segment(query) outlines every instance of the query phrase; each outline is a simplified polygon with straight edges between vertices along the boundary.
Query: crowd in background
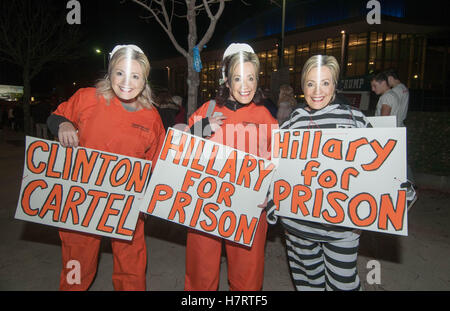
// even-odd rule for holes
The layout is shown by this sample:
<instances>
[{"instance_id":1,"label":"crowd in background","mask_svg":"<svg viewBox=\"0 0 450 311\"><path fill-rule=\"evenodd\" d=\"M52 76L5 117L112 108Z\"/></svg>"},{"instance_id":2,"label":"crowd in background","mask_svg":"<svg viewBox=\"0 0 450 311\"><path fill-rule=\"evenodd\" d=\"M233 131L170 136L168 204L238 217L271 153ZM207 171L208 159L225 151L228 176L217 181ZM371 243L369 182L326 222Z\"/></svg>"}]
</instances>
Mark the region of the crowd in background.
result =
<instances>
[{"instance_id":1,"label":"crowd in background","mask_svg":"<svg viewBox=\"0 0 450 311\"><path fill-rule=\"evenodd\" d=\"M31 121L31 134L36 137L46 139L51 139L52 135L48 131L46 120L53 110L54 111L62 100L58 100L55 96L44 98L31 103L30 107ZM19 132L25 131L23 101L16 101L14 102L0 102L0 129L4 132L8 131Z\"/></svg>"}]
</instances>

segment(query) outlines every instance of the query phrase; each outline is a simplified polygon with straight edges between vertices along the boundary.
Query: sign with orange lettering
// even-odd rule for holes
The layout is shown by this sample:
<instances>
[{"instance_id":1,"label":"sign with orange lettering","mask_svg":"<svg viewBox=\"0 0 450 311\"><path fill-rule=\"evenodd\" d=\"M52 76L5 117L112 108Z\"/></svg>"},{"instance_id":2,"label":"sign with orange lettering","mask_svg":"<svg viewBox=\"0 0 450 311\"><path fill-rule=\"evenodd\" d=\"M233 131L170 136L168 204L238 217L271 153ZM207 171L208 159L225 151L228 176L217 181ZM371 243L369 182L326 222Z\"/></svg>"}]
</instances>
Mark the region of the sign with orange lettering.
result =
<instances>
[{"instance_id":1,"label":"sign with orange lettering","mask_svg":"<svg viewBox=\"0 0 450 311\"><path fill-rule=\"evenodd\" d=\"M293 130L278 130L273 132L272 160L278 164L274 177L272 187L273 200L277 208L275 214L285 217L294 218L331 225L402 235L407 235L406 189L400 186L406 181L406 128L345 128L347 129Z\"/></svg>"},{"instance_id":2,"label":"sign with orange lettering","mask_svg":"<svg viewBox=\"0 0 450 311\"><path fill-rule=\"evenodd\" d=\"M241 244L251 246L262 209L257 206L264 202L268 191L275 166L270 161L184 132L169 128L144 199L141 206L142 212L155 216Z\"/></svg>"},{"instance_id":3,"label":"sign with orange lettering","mask_svg":"<svg viewBox=\"0 0 450 311\"><path fill-rule=\"evenodd\" d=\"M139 214L138 201L142 199L150 176L151 162L144 160L119 155L82 147L72 148L64 148L59 143L26 136L25 160L22 183L15 218L71 230L101 235L131 241Z\"/></svg>"}]
</instances>

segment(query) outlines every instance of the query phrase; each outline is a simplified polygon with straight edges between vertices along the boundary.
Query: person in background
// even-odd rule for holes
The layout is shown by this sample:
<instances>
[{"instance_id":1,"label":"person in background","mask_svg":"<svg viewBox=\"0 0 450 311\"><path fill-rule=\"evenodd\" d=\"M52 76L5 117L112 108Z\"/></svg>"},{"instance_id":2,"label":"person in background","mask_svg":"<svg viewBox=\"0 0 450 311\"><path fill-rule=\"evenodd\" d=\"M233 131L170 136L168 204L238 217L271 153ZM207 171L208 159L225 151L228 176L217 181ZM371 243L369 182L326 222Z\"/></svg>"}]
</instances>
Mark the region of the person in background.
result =
<instances>
[{"instance_id":1,"label":"person in background","mask_svg":"<svg viewBox=\"0 0 450 311\"><path fill-rule=\"evenodd\" d=\"M21 102L17 102L14 106L13 111L14 109L13 116L14 114L15 131L23 131L24 129L24 118L23 103Z\"/></svg>"},{"instance_id":2,"label":"person in background","mask_svg":"<svg viewBox=\"0 0 450 311\"><path fill-rule=\"evenodd\" d=\"M277 112L278 108L277 107L274 103L271 98L271 94L270 89L266 88L262 91L261 92L262 96L262 100L264 104L264 105L269 111L274 118L278 117L277 116Z\"/></svg>"},{"instance_id":3,"label":"person in background","mask_svg":"<svg viewBox=\"0 0 450 311\"><path fill-rule=\"evenodd\" d=\"M4 127L7 122L6 113L6 109L3 104L2 106L0 101L0 142L4 140Z\"/></svg>"},{"instance_id":4,"label":"person in background","mask_svg":"<svg viewBox=\"0 0 450 311\"><path fill-rule=\"evenodd\" d=\"M178 108L178 112L179 112L183 104L183 100L181 96L176 95L172 97L172 103L176 105ZM178 113L177 114L178 116Z\"/></svg>"},{"instance_id":5,"label":"person in background","mask_svg":"<svg viewBox=\"0 0 450 311\"><path fill-rule=\"evenodd\" d=\"M149 61L141 49L134 45L118 45L110 52L110 60L106 76L97 83L95 88L83 88L78 90L68 101L61 103L48 119L48 126L63 147L75 147L80 146L152 161L152 170L155 166L165 135L164 128L157 110L153 104L151 89L147 81L150 69ZM60 290L88 290L96 274L101 236L60 229L59 233L62 244L62 269L60 283ZM146 275L147 253L144 235L144 220L141 214L137 222L132 241L111 239L114 265L112 278L114 290L146 290ZM72 260L76 260L80 263L81 271L80 284L69 284L66 277L70 271L67 267L67 263Z\"/></svg>"},{"instance_id":6,"label":"person in background","mask_svg":"<svg viewBox=\"0 0 450 311\"><path fill-rule=\"evenodd\" d=\"M398 96L399 100L399 108L395 112L397 119L397 127L404 127L404 121L407 117L408 108L409 106L409 91L407 87L401 82L397 73L394 69L389 69L384 72L387 78L388 85L389 85L394 93Z\"/></svg>"},{"instance_id":7,"label":"person in background","mask_svg":"<svg viewBox=\"0 0 450 311\"><path fill-rule=\"evenodd\" d=\"M357 258L360 234L360 230L335 226L286 217L280 217L285 233L288 260L293 280L297 290L301 291L318 290L360 290L361 286L357 268ZM281 125L281 129L302 129L339 128L343 127L356 128L372 127L363 113L353 107L337 102L335 92L338 81L340 68L338 62L333 56L321 55L316 55L306 61L301 74L301 86L304 93L306 103L295 110L285 122ZM267 206L268 223L275 224L278 218L274 213L276 207L271 199Z\"/></svg>"},{"instance_id":8,"label":"person in background","mask_svg":"<svg viewBox=\"0 0 450 311\"><path fill-rule=\"evenodd\" d=\"M180 108L176 116L175 117L175 124L186 124L187 120L186 101L180 96L174 96L173 101L178 104Z\"/></svg>"},{"instance_id":9,"label":"person in background","mask_svg":"<svg viewBox=\"0 0 450 311\"><path fill-rule=\"evenodd\" d=\"M288 118L289 120L290 115L295 108L297 104L297 102L294 96L294 92L292 87L290 85L284 84L280 86L278 103L276 104L278 105L277 118L279 125L283 124Z\"/></svg>"},{"instance_id":10,"label":"person in background","mask_svg":"<svg viewBox=\"0 0 450 311\"><path fill-rule=\"evenodd\" d=\"M271 130L279 128L277 122L260 101L261 95L258 91L259 60L257 55L249 45L233 43L225 50L222 63L222 77L216 101L209 101L202 105L189 119L188 125L194 134L248 153L252 150L256 150L254 155L269 159L271 150ZM188 229L186 249L186 261L185 290L218 290L222 248L224 243L227 259L228 278L230 290L262 290L264 271L264 255L267 227L265 212L263 210L256 230L252 246L248 247L211 235L192 229ZM244 144L238 143L239 139L234 139L244 127L255 130L258 138L254 140L246 139ZM234 205L245 205L247 202L233 202ZM196 133L197 125L200 125L201 133ZM208 117L210 105L214 105L212 111Z\"/></svg>"},{"instance_id":11,"label":"person in background","mask_svg":"<svg viewBox=\"0 0 450 311\"><path fill-rule=\"evenodd\" d=\"M397 127L406 127L404 121L406 120L409 106L409 91L407 87L400 81L398 73L393 69L389 69L383 72L387 79L387 82L392 91L397 95L398 99L398 108L390 111L391 115L395 114L397 119ZM407 177L408 181L406 183L407 192L408 208L409 210L414 204L418 198L417 194L415 190L416 187L413 174L411 167L407 163Z\"/></svg>"},{"instance_id":12,"label":"person in background","mask_svg":"<svg viewBox=\"0 0 450 311\"><path fill-rule=\"evenodd\" d=\"M11 129L11 130L15 130L16 127L15 122L14 107L12 106L10 106L8 110L8 116L7 114L8 120L8 124Z\"/></svg>"},{"instance_id":13,"label":"person in background","mask_svg":"<svg viewBox=\"0 0 450 311\"><path fill-rule=\"evenodd\" d=\"M33 120L35 124L36 136L37 137L45 139L48 139L47 129L47 125L46 123L47 119L50 114L51 108L48 99L44 99L44 100L40 102L33 106L32 107L31 111Z\"/></svg>"},{"instance_id":14,"label":"person in background","mask_svg":"<svg viewBox=\"0 0 450 311\"><path fill-rule=\"evenodd\" d=\"M158 95L157 101L159 105L159 112L165 129L167 132L168 127L173 127L175 123L175 118L180 109L180 105L174 102L174 97L168 92L163 92ZM179 102L178 98L175 99Z\"/></svg>"},{"instance_id":15,"label":"person in background","mask_svg":"<svg viewBox=\"0 0 450 311\"><path fill-rule=\"evenodd\" d=\"M381 72L372 76L371 81L371 89L375 94L381 96L378 100L375 112L375 116L388 116L392 115L396 116L397 126L403 126L403 116L402 118L404 108L400 106L400 99L397 94L393 91L389 85L387 77L385 73Z\"/></svg>"}]
</instances>

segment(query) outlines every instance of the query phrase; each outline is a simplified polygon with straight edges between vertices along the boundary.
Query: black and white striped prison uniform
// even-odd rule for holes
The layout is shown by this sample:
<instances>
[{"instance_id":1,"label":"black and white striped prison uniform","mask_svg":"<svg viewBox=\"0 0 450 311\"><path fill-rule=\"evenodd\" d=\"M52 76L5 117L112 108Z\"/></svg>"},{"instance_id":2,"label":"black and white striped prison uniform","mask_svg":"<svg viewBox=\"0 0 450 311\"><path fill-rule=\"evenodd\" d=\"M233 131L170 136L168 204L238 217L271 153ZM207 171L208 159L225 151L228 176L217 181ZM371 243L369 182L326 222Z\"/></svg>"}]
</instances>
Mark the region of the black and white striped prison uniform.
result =
<instances>
[{"instance_id":1,"label":"black and white striped prison uniform","mask_svg":"<svg viewBox=\"0 0 450 311\"><path fill-rule=\"evenodd\" d=\"M281 222L285 229L286 237L287 254L292 276L297 290L361 290L360 282L357 271L357 255L359 243L360 230L341 227L284 217L280 217ZM335 101L327 106L320 110L309 111L305 110L306 106L298 108L291 114L290 119L282 124L281 129L298 129L371 127L370 123L359 110L344 104L340 104ZM272 224L276 223L278 216L274 215L275 206L271 200L268 204L267 220Z\"/></svg>"}]
</instances>

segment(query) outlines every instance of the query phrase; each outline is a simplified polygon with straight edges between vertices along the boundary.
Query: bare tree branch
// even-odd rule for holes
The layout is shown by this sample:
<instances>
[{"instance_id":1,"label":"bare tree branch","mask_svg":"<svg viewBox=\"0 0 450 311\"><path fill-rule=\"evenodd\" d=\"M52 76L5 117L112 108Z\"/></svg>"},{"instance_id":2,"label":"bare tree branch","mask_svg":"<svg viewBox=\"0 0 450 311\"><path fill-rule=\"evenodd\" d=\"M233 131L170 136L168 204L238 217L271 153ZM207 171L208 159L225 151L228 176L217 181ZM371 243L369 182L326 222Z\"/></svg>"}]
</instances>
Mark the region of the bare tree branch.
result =
<instances>
[{"instance_id":1,"label":"bare tree branch","mask_svg":"<svg viewBox=\"0 0 450 311\"><path fill-rule=\"evenodd\" d=\"M146 2L137 0L133 0L131 1L141 6L151 13L151 14L160 25L164 31L165 31L172 43L179 53L186 57L188 57L188 53L184 48L180 46L174 36L173 31L172 33L171 23L167 24L168 20L168 16L163 16L166 23L165 23L160 19L159 15L162 14L164 15L165 10L164 3L160 1L152 0L149 6ZM161 8L160 10L158 9L152 8L152 5L153 1L158 4L159 4Z\"/></svg>"},{"instance_id":2,"label":"bare tree branch","mask_svg":"<svg viewBox=\"0 0 450 311\"><path fill-rule=\"evenodd\" d=\"M146 21L153 17L166 33L177 51L186 58L188 69L187 83L188 87L188 116L196 109L199 81L199 74L194 69L194 49L196 45L200 53L213 36L217 23L224 10L225 2L229 2L233 0L184 0L184 2L177 0L145 0L130 0L149 12L149 16L145 17ZM172 27L173 17L182 17L186 19L188 25L187 48L183 48L177 40ZM197 32L197 16L205 11L209 21L209 23L205 32L201 36ZM249 4L241 0L239 0L247 6Z\"/></svg>"},{"instance_id":3,"label":"bare tree branch","mask_svg":"<svg viewBox=\"0 0 450 311\"><path fill-rule=\"evenodd\" d=\"M225 5L224 1L220 1L220 5L218 10L215 15L212 15L209 5L206 0L203 0L204 5L210 19L210 23L208 28L204 36L199 43L199 48L200 52L202 50L204 45L210 40L214 32L217 22L222 14L224 9Z\"/></svg>"},{"instance_id":4,"label":"bare tree branch","mask_svg":"<svg viewBox=\"0 0 450 311\"><path fill-rule=\"evenodd\" d=\"M80 34L75 26L68 25L65 18L67 13L64 9L60 10L52 6L53 2L46 0L33 1L25 0L12 0L8 1L0 1L0 59L15 64L22 68L22 76L24 88L23 105L24 112L25 130L29 132L31 122L30 109L31 79L39 73L45 65L51 62L67 61L73 59L77 53L77 47L80 41Z\"/></svg>"},{"instance_id":5,"label":"bare tree branch","mask_svg":"<svg viewBox=\"0 0 450 311\"><path fill-rule=\"evenodd\" d=\"M39 2L19 0L8 1L7 6L5 2L0 3L0 43L0 53L3 59L8 58L18 65L38 66L40 63L44 64L50 61L59 61L68 58L73 52L73 48L77 46L77 41L80 37L78 32L65 22L65 15L51 9L42 1Z\"/></svg>"},{"instance_id":6,"label":"bare tree branch","mask_svg":"<svg viewBox=\"0 0 450 311\"><path fill-rule=\"evenodd\" d=\"M277 0L270 0L270 4L274 4L279 7L281 8L283 6L279 4Z\"/></svg>"}]
</instances>

